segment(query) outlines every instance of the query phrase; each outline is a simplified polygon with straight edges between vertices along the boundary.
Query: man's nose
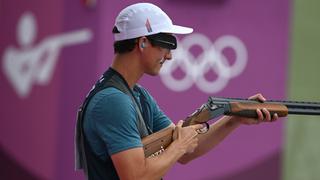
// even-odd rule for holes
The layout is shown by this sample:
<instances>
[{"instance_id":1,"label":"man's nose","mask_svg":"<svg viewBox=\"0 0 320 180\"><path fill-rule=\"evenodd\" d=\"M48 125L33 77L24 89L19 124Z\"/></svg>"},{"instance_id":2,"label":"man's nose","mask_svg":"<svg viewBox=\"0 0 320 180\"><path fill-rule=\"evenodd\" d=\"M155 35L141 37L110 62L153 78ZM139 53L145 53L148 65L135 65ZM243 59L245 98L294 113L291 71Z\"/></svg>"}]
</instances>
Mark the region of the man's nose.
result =
<instances>
[{"instance_id":1,"label":"man's nose","mask_svg":"<svg viewBox=\"0 0 320 180\"><path fill-rule=\"evenodd\" d=\"M171 50L168 50L165 55L165 59L167 60L171 60L172 59L172 55Z\"/></svg>"}]
</instances>

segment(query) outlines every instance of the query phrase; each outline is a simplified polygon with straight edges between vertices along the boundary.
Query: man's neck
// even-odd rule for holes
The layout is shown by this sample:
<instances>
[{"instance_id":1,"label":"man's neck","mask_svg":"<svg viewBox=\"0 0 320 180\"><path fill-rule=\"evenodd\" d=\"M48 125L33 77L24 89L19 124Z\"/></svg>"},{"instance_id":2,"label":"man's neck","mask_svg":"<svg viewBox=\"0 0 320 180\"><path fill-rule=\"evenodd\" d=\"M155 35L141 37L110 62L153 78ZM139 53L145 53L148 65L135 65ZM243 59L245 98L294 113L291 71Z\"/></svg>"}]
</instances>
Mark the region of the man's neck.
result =
<instances>
[{"instance_id":1,"label":"man's neck","mask_svg":"<svg viewBox=\"0 0 320 180\"><path fill-rule=\"evenodd\" d=\"M112 64L111 67L121 74L128 84L130 88L134 88L132 87L136 84L143 74L143 72L141 69L138 57L130 53L125 53L127 54L120 54L122 55L116 54L115 56Z\"/></svg>"}]
</instances>

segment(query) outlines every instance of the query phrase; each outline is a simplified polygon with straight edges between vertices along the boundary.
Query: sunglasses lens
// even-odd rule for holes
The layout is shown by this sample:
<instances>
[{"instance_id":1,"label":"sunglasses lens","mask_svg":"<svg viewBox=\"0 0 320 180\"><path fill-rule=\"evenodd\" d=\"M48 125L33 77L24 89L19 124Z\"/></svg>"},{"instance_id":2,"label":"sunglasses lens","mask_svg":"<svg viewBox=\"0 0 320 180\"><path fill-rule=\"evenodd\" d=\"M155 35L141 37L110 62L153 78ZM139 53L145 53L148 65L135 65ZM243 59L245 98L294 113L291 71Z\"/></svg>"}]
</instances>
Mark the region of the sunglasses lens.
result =
<instances>
[{"instance_id":1,"label":"sunglasses lens","mask_svg":"<svg viewBox=\"0 0 320 180\"><path fill-rule=\"evenodd\" d=\"M172 50L177 48L177 41L175 36L169 34L161 33L157 33L159 34L151 35L147 37L153 44L154 45L164 48Z\"/></svg>"}]
</instances>

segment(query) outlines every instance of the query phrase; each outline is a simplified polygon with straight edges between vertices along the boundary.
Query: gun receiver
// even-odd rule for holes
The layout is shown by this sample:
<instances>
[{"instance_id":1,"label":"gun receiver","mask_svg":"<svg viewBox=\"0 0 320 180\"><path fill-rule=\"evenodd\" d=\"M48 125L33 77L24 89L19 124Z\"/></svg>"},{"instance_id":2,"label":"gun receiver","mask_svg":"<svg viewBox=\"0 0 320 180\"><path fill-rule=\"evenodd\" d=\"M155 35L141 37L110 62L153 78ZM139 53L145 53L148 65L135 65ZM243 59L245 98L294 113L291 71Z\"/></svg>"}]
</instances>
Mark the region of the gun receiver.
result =
<instances>
[{"instance_id":1,"label":"gun receiver","mask_svg":"<svg viewBox=\"0 0 320 180\"><path fill-rule=\"evenodd\" d=\"M320 103L318 102L285 101L270 100L261 102L254 100L243 99L237 98L231 98L209 97L208 102L204 104L198 109L184 120L183 127L196 124L206 123L210 120L217 117L224 115L230 115L253 118L257 117L256 109L266 108L272 115L277 113L279 117L284 117L289 114L306 115L320 115ZM150 135L142 139L142 142L144 146L145 156L148 157L151 155L159 153L168 147L173 140L172 139L174 128L168 128Z\"/></svg>"}]
</instances>

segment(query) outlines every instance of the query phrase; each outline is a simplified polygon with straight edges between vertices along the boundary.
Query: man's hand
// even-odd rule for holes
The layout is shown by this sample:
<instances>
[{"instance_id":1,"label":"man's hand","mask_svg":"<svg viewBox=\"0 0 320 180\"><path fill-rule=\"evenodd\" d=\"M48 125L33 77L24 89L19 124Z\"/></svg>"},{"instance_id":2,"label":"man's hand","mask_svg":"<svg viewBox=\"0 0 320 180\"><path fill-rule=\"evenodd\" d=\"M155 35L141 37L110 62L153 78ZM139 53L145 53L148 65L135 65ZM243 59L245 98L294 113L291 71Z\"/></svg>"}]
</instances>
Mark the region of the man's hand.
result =
<instances>
[{"instance_id":1,"label":"man's hand","mask_svg":"<svg viewBox=\"0 0 320 180\"><path fill-rule=\"evenodd\" d=\"M261 109L257 109L256 111L258 115L258 118L251 118L237 117L237 121L238 121L243 124L251 125L254 124L258 124L262 122L272 122L277 120L278 119L278 115L275 113L271 118L271 115L269 111L265 108ZM267 101L266 100L263 96L263 95L259 93L259 94L254 95L248 98L252 100L257 100L261 102Z\"/></svg>"},{"instance_id":2,"label":"man's hand","mask_svg":"<svg viewBox=\"0 0 320 180\"><path fill-rule=\"evenodd\" d=\"M197 130L203 128L203 126L202 124L198 124L185 127L182 127L183 122L181 119L176 125L173 137L174 140L174 144L176 144L176 147L183 151L185 153L192 153L198 145L198 141L197 134L198 136Z\"/></svg>"}]
</instances>

